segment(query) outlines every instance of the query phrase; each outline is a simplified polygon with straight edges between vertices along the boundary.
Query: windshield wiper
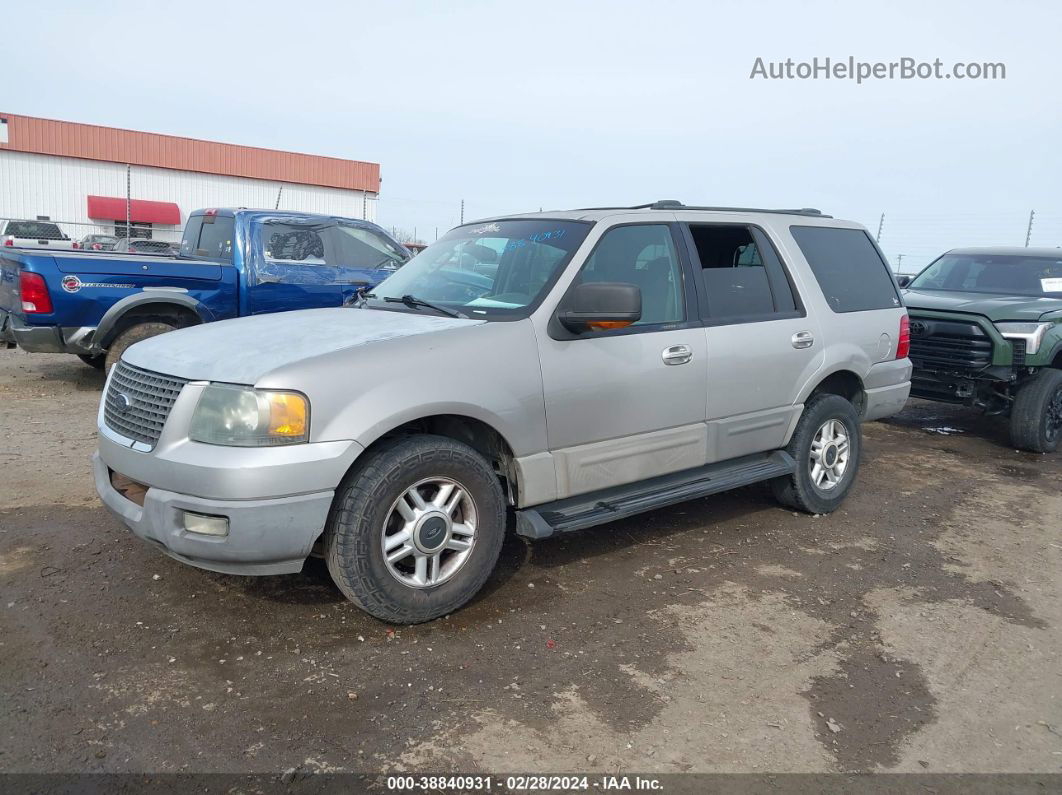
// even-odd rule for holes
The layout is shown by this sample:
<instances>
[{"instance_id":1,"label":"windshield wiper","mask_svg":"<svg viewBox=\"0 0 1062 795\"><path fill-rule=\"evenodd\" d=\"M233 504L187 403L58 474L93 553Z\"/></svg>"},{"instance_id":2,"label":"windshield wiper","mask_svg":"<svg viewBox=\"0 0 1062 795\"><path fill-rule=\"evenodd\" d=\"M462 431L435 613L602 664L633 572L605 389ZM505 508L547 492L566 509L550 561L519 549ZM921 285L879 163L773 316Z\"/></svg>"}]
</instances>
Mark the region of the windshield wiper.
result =
<instances>
[{"instance_id":1,"label":"windshield wiper","mask_svg":"<svg viewBox=\"0 0 1062 795\"><path fill-rule=\"evenodd\" d=\"M410 294L407 294L400 297L385 296L383 300L390 303L401 303L411 308L424 307L455 318L468 319L468 316L456 310L453 310L436 305L420 299Z\"/></svg>"}]
</instances>

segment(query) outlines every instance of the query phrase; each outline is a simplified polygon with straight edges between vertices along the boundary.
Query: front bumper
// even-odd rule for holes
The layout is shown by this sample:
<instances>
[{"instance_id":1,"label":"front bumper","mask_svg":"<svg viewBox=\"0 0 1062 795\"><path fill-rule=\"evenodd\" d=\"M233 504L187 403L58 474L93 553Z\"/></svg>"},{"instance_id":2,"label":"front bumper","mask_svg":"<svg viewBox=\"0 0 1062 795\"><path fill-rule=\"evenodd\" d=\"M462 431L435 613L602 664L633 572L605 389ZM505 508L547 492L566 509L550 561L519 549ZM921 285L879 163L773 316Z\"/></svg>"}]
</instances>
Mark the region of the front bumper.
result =
<instances>
[{"instance_id":1,"label":"front bumper","mask_svg":"<svg viewBox=\"0 0 1062 795\"><path fill-rule=\"evenodd\" d=\"M152 542L175 559L206 569L233 574L272 574L298 572L315 541L323 532L335 490L363 448L354 441L344 440L261 448L224 447L193 442L185 434L204 385L195 381L185 385L174 404L157 443L150 451L135 450L132 442L114 433L106 424L103 402L98 417L98 452L92 457L96 489L105 505L139 537ZM229 518L228 536L209 536L185 531L182 511ZM146 487L142 505L124 497L111 482L112 471Z\"/></svg>"},{"instance_id":2,"label":"front bumper","mask_svg":"<svg viewBox=\"0 0 1062 795\"><path fill-rule=\"evenodd\" d=\"M91 341L95 331L94 327L31 326L27 324L19 318L0 309L0 342L8 347L15 345L28 352L85 354L100 353L99 349L94 347Z\"/></svg>"},{"instance_id":3,"label":"front bumper","mask_svg":"<svg viewBox=\"0 0 1062 795\"><path fill-rule=\"evenodd\" d=\"M874 364L864 380L865 401L864 420L871 421L894 415L903 409L911 393L912 366L908 358Z\"/></svg>"},{"instance_id":4,"label":"front bumper","mask_svg":"<svg viewBox=\"0 0 1062 795\"><path fill-rule=\"evenodd\" d=\"M96 489L107 508L127 525L136 536L155 545L168 555L182 562L207 570L240 575L268 575L298 572L324 529L334 494L333 490L270 499L242 500L205 499L152 487L148 488L140 505L121 494L112 486L110 469L97 451L92 460ZM228 517L229 535L220 537L191 533L184 528L182 513L187 510L196 513Z\"/></svg>"}]
</instances>

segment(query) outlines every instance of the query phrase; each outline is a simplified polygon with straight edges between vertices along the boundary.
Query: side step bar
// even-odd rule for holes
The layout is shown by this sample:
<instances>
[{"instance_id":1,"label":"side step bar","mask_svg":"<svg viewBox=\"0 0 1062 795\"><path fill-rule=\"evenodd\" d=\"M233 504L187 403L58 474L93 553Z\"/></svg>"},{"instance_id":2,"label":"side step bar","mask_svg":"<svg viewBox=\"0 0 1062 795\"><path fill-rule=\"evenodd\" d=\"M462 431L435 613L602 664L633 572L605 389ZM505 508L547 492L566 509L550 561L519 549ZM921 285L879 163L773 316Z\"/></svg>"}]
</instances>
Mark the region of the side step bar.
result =
<instances>
[{"instance_id":1,"label":"side step bar","mask_svg":"<svg viewBox=\"0 0 1062 795\"><path fill-rule=\"evenodd\" d=\"M645 481L611 488L517 511L517 534L530 538L545 538L557 532L573 531L617 520L643 512L790 474L795 471L796 463L786 451L776 450L662 476Z\"/></svg>"}]
</instances>

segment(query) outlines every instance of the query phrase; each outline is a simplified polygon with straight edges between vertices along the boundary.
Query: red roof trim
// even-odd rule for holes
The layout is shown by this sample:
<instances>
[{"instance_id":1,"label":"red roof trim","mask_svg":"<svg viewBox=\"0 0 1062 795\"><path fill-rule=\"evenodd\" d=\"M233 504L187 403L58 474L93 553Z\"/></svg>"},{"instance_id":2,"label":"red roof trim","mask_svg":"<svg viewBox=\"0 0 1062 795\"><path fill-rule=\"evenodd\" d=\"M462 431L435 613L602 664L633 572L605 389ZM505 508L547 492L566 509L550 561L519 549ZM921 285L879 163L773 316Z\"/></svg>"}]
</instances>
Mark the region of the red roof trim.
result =
<instances>
[{"instance_id":1,"label":"red roof trim","mask_svg":"<svg viewBox=\"0 0 1062 795\"><path fill-rule=\"evenodd\" d=\"M181 137L0 113L7 123L9 142L0 144L0 151L8 150L196 172L380 193L380 165L374 163L206 141Z\"/></svg>"},{"instance_id":2,"label":"red roof trim","mask_svg":"<svg viewBox=\"0 0 1062 795\"><path fill-rule=\"evenodd\" d=\"M129 216L131 221L135 222L177 225L181 224L179 207L175 203L133 199L129 203ZM87 196L88 217L93 219L125 221L127 217L126 200L122 198L93 196Z\"/></svg>"}]
</instances>

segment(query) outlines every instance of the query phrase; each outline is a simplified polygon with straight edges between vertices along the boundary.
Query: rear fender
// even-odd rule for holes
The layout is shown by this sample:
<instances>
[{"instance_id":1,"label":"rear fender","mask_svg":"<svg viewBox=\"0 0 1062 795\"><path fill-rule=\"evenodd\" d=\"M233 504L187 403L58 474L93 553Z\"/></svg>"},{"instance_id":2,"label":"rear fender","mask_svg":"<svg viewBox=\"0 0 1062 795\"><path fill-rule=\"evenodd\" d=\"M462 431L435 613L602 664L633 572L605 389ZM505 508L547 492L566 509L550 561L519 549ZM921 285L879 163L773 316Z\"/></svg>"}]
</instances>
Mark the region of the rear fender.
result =
<instances>
[{"instance_id":1,"label":"rear fender","mask_svg":"<svg viewBox=\"0 0 1062 795\"><path fill-rule=\"evenodd\" d=\"M142 292L123 298L110 307L101 320L93 336L93 347L104 349L120 329L122 319L130 313L139 309L144 309L151 305L189 310L196 315L201 323L211 322L216 319L212 311L203 303L183 292L161 288L145 288Z\"/></svg>"}]
</instances>

